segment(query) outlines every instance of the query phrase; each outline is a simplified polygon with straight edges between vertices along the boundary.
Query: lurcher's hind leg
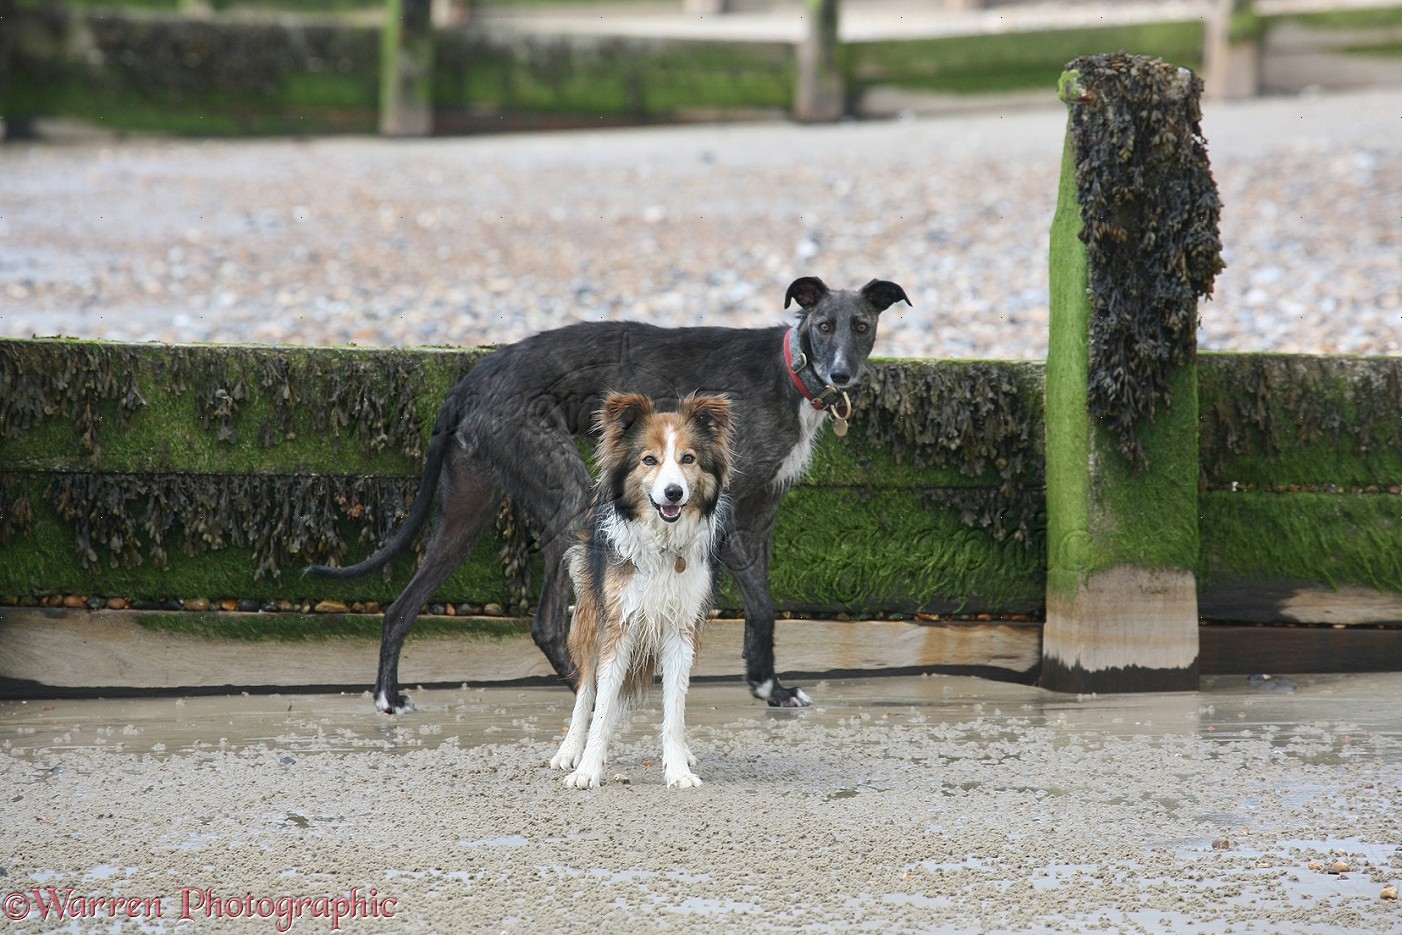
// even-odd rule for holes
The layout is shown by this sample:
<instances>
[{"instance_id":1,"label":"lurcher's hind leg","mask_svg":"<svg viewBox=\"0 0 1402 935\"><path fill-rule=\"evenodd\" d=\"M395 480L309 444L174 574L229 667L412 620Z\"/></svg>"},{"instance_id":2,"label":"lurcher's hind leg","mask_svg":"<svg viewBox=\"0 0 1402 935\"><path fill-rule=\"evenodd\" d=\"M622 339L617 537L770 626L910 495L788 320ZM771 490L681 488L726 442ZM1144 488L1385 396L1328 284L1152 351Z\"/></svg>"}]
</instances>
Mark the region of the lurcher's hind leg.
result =
<instances>
[{"instance_id":1,"label":"lurcher's hind leg","mask_svg":"<svg viewBox=\"0 0 1402 935\"><path fill-rule=\"evenodd\" d=\"M514 450L524 453L510 465L498 464L504 487L516 508L526 510L539 534L544 563L543 582L532 625L532 637L555 670L573 689L575 681L567 644L570 623L568 616L571 589L568 572L563 563L564 555L586 525L593 480L569 433L560 425L542 424L515 428Z\"/></svg>"},{"instance_id":2,"label":"lurcher's hind leg","mask_svg":"<svg viewBox=\"0 0 1402 935\"><path fill-rule=\"evenodd\" d=\"M483 533L497 517L502 499L501 491L469 462L466 455L455 447L445 460L439 486L439 518L425 550L425 557L409 583L385 612L375 693L376 708L385 713L400 714L415 710L412 702L399 691L397 670L401 649L420 608L467 557Z\"/></svg>"},{"instance_id":3,"label":"lurcher's hind leg","mask_svg":"<svg viewBox=\"0 0 1402 935\"><path fill-rule=\"evenodd\" d=\"M569 543L558 539L543 546L544 576L539 602L532 622L531 633L536 644L546 656L554 669L573 689L578 690L577 680L568 648L568 636L570 624L568 613L571 585L564 559Z\"/></svg>"}]
</instances>

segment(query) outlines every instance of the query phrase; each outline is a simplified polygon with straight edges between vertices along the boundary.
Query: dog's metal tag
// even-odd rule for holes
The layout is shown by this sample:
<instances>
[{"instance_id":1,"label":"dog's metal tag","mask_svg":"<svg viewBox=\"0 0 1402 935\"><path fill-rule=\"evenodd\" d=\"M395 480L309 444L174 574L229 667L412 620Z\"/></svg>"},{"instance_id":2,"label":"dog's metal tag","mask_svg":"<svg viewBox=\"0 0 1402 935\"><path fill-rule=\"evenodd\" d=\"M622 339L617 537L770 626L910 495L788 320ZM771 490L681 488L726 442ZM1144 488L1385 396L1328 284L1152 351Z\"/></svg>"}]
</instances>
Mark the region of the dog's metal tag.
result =
<instances>
[{"instance_id":1,"label":"dog's metal tag","mask_svg":"<svg viewBox=\"0 0 1402 935\"><path fill-rule=\"evenodd\" d=\"M842 403L845 407L845 411L839 410L835 403L831 409L834 422L833 430L835 437L844 438L848 431L848 417L852 414L853 408L848 393L842 392Z\"/></svg>"},{"instance_id":2,"label":"dog's metal tag","mask_svg":"<svg viewBox=\"0 0 1402 935\"><path fill-rule=\"evenodd\" d=\"M675 570L677 573L681 573L685 571L687 566L686 559L682 556L678 554L675 564Z\"/></svg>"}]
</instances>

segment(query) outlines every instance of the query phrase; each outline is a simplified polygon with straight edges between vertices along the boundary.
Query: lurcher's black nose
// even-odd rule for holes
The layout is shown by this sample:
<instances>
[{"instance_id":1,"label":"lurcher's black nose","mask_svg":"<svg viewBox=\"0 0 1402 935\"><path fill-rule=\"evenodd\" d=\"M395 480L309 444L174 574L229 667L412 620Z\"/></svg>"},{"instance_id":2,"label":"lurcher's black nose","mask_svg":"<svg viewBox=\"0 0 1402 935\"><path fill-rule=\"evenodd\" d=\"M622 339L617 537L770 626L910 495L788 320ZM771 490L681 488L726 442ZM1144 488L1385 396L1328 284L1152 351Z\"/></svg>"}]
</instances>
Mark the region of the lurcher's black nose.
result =
<instances>
[{"instance_id":1,"label":"lurcher's black nose","mask_svg":"<svg viewBox=\"0 0 1402 935\"><path fill-rule=\"evenodd\" d=\"M664 495L669 502L676 503L683 497L683 489L679 485L673 484L667 486L664 490Z\"/></svg>"},{"instance_id":2,"label":"lurcher's black nose","mask_svg":"<svg viewBox=\"0 0 1402 935\"><path fill-rule=\"evenodd\" d=\"M851 375L844 371L835 371L829 374L833 385L840 387L844 386L850 383Z\"/></svg>"}]
</instances>

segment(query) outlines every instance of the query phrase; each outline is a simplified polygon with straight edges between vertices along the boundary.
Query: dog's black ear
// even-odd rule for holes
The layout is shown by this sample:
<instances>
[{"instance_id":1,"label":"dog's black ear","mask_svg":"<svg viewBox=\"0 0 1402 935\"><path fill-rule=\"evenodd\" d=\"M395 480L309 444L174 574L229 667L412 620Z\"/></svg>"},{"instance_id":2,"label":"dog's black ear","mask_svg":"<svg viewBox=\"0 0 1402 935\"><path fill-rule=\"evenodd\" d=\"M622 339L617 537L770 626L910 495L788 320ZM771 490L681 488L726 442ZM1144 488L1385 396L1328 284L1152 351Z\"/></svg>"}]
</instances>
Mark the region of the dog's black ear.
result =
<instances>
[{"instance_id":1,"label":"dog's black ear","mask_svg":"<svg viewBox=\"0 0 1402 935\"><path fill-rule=\"evenodd\" d=\"M819 277L800 277L792 282L786 293L784 308L787 309L792 301L797 301L800 307L807 309L811 309L825 296L829 293L829 289Z\"/></svg>"},{"instance_id":2,"label":"dog's black ear","mask_svg":"<svg viewBox=\"0 0 1402 935\"><path fill-rule=\"evenodd\" d=\"M879 313L898 301L903 301L913 306L902 288L894 282L872 279L859 292Z\"/></svg>"},{"instance_id":3,"label":"dog's black ear","mask_svg":"<svg viewBox=\"0 0 1402 935\"><path fill-rule=\"evenodd\" d=\"M596 416L596 428L606 439L610 437L619 438L626 434L639 418L652 413L654 409L651 399L641 394L611 392L605 399Z\"/></svg>"}]
</instances>

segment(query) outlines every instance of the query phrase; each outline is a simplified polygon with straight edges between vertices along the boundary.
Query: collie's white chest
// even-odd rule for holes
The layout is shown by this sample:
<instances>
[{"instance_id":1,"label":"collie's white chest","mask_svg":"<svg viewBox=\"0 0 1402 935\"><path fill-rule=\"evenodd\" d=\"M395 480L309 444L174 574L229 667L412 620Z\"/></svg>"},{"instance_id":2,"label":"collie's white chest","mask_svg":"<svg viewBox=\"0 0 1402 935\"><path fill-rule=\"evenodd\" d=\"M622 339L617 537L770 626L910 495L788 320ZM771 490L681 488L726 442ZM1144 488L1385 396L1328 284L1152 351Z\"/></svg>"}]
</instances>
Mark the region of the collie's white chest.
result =
<instances>
[{"instance_id":1,"label":"collie's white chest","mask_svg":"<svg viewBox=\"0 0 1402 935\"><path fill-rule=\"evenodd\" d=\"M645 643L653 643L667 629L685 628L698 622L709 608L712 580L709 558L716 527L713 521L696 522L687 517L677 524L660 530L649 524L616 520L606 529L614 549L635 567L619 596L619 614L628 625L638 627Z\"/></svg>"},{"instance_id":2,"label":"collie's white chest","mask_svg":"<svg viewBox=\"0 0 1402 935\"><path fill-rule=\"evenodd\" d=\"M815 410L808 400L800 400L798 413L800 437L798 441L786 456L774 478L773 485L775 489L782 490L796 482L806 470L812 457L813 446L818 432L826 416L824 410Z\"/></svg>"},{"instance_id":3,"label":"collie's white chest","mask_svg":"<svg viewBox=\"0 0 1402 935\"><path fill-rule=\"evenodd\" d=\"M701 621L708 607L711 587L711 572L704 556L686 562L680 572L675 557L663 557L664 561L644 567L639 566L621 595L621 611L625 621L657 636L667 629L684 629Z\"/></svg>"}]
</instances>

